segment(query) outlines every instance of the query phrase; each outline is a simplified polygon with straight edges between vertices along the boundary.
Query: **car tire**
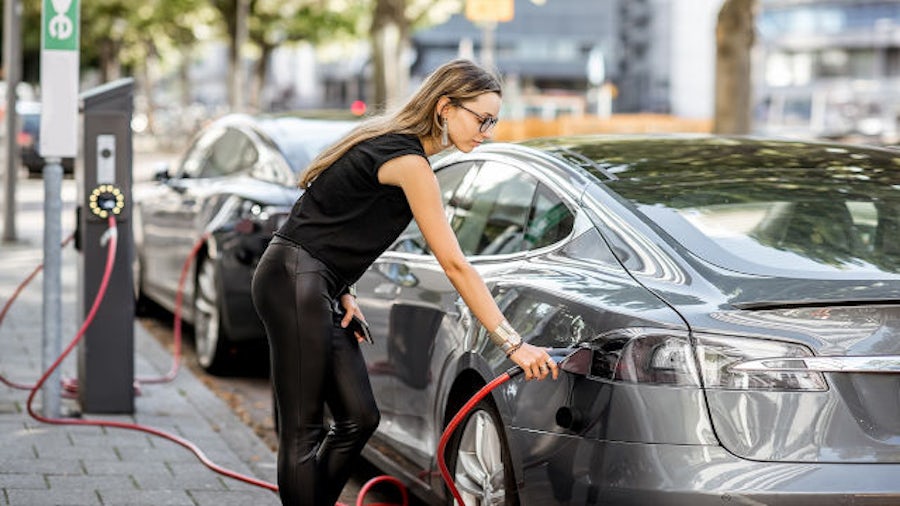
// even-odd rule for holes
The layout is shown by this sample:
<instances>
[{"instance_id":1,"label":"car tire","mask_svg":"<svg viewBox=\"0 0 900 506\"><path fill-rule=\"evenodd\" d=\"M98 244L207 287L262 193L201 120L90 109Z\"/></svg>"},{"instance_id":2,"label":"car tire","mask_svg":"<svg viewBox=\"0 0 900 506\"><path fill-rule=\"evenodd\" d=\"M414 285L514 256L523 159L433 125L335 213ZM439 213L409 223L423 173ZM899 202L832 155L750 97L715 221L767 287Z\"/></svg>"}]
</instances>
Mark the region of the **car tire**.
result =
<instances>
[{"instance_id":1,"label":"car tire","mask_svg":"<svg viewBox=\"0 0 900 506\"><path fill-rule=\"evenodd\" d=\"M502 421L496 409L490 401L482 400L472 410L457 428L449 443L449 449L446 456L448 468L456 486L466 504L475 504L497 506L512 506L518 504L513 470ZM447 506L454 504L454 498L448 492Z\"/></svg>"},{"instance_id":2,"label":"car tire","mask_svg":"<svg viewBox=\"0 0 900 506\"><path fill-rule=\"evenodd\" d=\"M222 318L222 304L220 298L222 291L218 267L214 260L206 256L197 264L197 274L194 295L194 330L195 348L198 362L205 371L214 374L224 374L230 372L232 365L232 358L230 342Z\"/></svg>"}]
</instances>

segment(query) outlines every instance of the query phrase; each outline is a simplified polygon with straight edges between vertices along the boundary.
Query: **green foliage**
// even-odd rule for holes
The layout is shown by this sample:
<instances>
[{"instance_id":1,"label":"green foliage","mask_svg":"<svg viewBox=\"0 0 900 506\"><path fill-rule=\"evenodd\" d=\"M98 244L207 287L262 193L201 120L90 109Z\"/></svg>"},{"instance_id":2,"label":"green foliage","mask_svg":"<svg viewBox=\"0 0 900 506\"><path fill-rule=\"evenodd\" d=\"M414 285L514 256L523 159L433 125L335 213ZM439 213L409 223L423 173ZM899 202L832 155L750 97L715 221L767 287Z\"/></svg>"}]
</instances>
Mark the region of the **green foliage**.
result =
<instances>
[{"instance_id":1,"label":"green foliage","mask_svg":"<svg viewBox=\"0 0 900 506\"><path fill-rule=\"evenodd\" d=\"M358 2L355 6L338 10L335 6L335 2L325 2L312 0L275 1L269 0L258 0L252 3L253 8L248 24L250 40L262 47L275 47L282 43L304 41L316 43L335 37L346 36L355 34L357 26L356 22L362 13Z\"/></svg>"},{"instance_id":2,"label":"green foliage","mask_svg":"<svg viewBox=\"0 0 900 506\"><path fill-rule=\"evenodd\" d=\"M100 68L106 65L123 66L125 74L152 55L170 66L179 62L199 40L219 37L234 40L237 0L81 0L81 59L83 68ZM318 44L344 39L365 38L371 25L376 0L250 0L250 16L247 23L250 43L264 56L280 45L303 41ZM41 0L22 0L23 80L35 82L39 79ZM408 25L415 28L441 21L463 7L463 0L399 0Z\"/></svg>"},{"instance_id":3,"label":"green foliage","mask_svg":"<svg viewBox=\"0 0 900 506\"><path fill-rule=\"evenodd\" d=\"M97 67L105 57L128 65L152 52L158 52L161 48L191 44L197 40L196 27L208 24L212 17L206 0L144 0L137 2L130 0L81 0L81 59L83 67ZM35 81L39 78L41 0L22 0L23 11L21 25L24 71L23 80Z\"/></svg>"}]
</instances>

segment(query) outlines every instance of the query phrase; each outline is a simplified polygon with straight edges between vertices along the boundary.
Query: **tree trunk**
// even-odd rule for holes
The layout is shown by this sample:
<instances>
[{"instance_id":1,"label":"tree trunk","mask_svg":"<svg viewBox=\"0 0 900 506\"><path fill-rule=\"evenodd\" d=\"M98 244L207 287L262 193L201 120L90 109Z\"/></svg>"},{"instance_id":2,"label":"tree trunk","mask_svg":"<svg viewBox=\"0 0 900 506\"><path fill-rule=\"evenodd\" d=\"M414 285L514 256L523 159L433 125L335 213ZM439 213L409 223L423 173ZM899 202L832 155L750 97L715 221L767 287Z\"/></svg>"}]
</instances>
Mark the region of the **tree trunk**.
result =
<instances>
[{"instance_id":1,"label":"tree trunk","mask_svg":"<svg viewBox=\"0 0 900 506\"><path fill-rule=\"evenodd\" d=\"M260 56L254 67L254 73L251 85L250 96L248 102L249 107L257 111L261 110L261 100L263 89L265 83L269 60L274 49L274 46L266 44L259 46L260 52Z\"/></svg>"},{"instance_id":2,"label":"tree trunk","mask_svg":"<svg viewBox=\"0 0 900 506\"><path fill-rule=\"evenodd\" d=\"M713 132L721 134L750 134L752 124L751 111L751 50L754 43L754 17L756 0L725 0L719 13L716 31L715 104Z\"/></svg>"},{"instance_id":3,"label":"tree trunk","mask_svg":"<svg viewBox=\"0 0 900 506\"><path fill-rule=\"evenodd\" d=\"M100 63L100 79L103 84L112 81L121 78L121 68L118 57L118 53L121 48L121 44L109 38L103 38L100 43L99 53Z\"/></svg>"},{"instance_id":4,"label":"tree trunk","mask_svg":"<svg viewBox=\"0 0 900 506\"><path fill-rule=\"evenodd\" d=\"M373 73L374 89L374 107L380 112L399 105L406 96L409 82L409 68L405 65L404 56L409 46L409 22L405 15L406 0L377 0L373 18L371 33L374 69Z\"/></svg>"},{"instance_id":5,"label":"tree trunk","mask_svg":"<svg viewBox=\"0 0 900 506\"><path fill-rule=\"evenodd\" d=\"M152 75L152 68L151 59L155 57L149 48L149 44L145 44L146 51L145 57L140 59L136 67L136 78L139 88L143 90L147 101L146 105L147 107L146 111L148 123L147 128L151 134L157 134L156 115L156 104L153 95L155 81Z\"/></svg>"},{"instance_id":6,"label":"tree trunk","mask_svg":"<svg viewBox=\"0 0 900 506\"><path fill-rule=\"evenodd\" d=\"M188 49L182 53L181 58L178 64L178 74L180 102L181 107L185 110L192 104L193 100L191 90L192 88L190 79L191 51L192 50Z\"/></svg>"}]
</instances>

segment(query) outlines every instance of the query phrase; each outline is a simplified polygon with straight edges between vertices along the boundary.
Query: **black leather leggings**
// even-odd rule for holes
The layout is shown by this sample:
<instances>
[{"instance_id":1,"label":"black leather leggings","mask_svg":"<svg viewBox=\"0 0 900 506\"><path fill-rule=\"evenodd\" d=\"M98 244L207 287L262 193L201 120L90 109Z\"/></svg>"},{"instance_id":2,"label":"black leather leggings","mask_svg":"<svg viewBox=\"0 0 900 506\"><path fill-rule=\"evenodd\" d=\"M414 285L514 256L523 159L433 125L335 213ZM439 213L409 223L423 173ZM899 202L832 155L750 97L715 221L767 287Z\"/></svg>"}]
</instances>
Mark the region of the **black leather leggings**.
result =
<instances>
[{"instance_id":1,"label":"black leather leggings","mask_svg":"<svg viewBox=\"0 0 900 506\"><path fill-rule=\"evenodd\" d=\"M366 442L377 427L380 416L372 392L366 367L356 339L352 332L339 326L341 314L336 311L335 299L343 288L343 284L325 265L291 242L276 236L261 258L252 282L253 301L266 329L270 347L272 373L279 420L278 479L279 493L283 504L294 506L331 506L335 504ZM334 424L327 430L324 424L324 408L327 403Z\"/></svg>"}]
</instances>

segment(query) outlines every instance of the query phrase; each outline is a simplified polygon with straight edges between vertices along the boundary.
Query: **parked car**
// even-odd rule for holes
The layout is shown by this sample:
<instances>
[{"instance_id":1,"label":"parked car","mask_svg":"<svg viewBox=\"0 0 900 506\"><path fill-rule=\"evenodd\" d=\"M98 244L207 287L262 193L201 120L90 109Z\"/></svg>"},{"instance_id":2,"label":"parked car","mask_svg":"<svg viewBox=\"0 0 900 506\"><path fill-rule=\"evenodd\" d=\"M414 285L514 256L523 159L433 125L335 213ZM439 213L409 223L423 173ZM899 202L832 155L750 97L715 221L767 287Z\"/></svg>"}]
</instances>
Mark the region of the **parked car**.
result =
<instances>
[{"instance_id":1,"label":"parked car","mask_svg":"<svg viewBox=\"0 0 900 506\"><path fill-rule=\"evenodd\" d=\"M41 108L40 102L21 101L16 103L16 108L20 121L20 129L17 137L17 141L23 166L27 169L29 178L42 176L45 163L44 159L40 154L40 130ZM65 157L61 159L64 174L74 174L74 157Z\"/></svg>"},{"instance_id":2,"label":"parked car","mask_svg":"<svg viewBox=\"0 0 900 506\"><path fill-rule=\"evenodd\" d=\"M250 293L250 281L257 262L272 236L300 194L297 184L299 174L316 154L353 127L352 121L302 119L292 116L251 116L234 114L215 121L198 134L173 173L163 169L151 183L135 185L133 191L135 203L133 224L135 251L133 268L138 309L146 298L171 311L175 310L181 271L195 244L202 244L196 254L182 294L184 321L193 324L198 363L209 372L226 373L231 371L242 348L265 343L265 332L252 304ZM206 232L210 236L200 242Z\"/></svg>"},{"instance_id":3,"label":"parked car","mask_svg":"<svg viewBox=\"0 0 900 506\"><path fill-rule=\"evenodd\" d=\"M471 411L449 443L446 459L467 504L579 505L900 504L900 184L900 157L896 151L845 145L706 136L586 137L545 138L517 144L488 143L468 154L453 154L433 161L450 222L465 253L484 278L509 321L532 344L548 347L559 357L584 348L584 371L561 373L559 380L526 381L520 376L502 385ZM357 283L358 300L376 342L363 348L381 415L380 426L364 452L368 459L409 483L413 491L430 502L450 504L436 465L438 441L446 424L479 388L513 365L492 343L454 291L414 223Z\"/></svg>"}]
</instances>

